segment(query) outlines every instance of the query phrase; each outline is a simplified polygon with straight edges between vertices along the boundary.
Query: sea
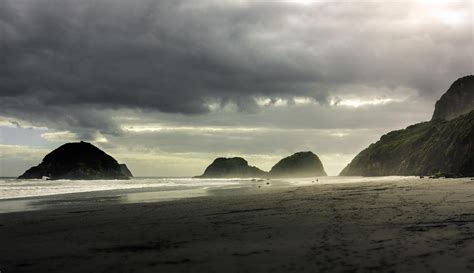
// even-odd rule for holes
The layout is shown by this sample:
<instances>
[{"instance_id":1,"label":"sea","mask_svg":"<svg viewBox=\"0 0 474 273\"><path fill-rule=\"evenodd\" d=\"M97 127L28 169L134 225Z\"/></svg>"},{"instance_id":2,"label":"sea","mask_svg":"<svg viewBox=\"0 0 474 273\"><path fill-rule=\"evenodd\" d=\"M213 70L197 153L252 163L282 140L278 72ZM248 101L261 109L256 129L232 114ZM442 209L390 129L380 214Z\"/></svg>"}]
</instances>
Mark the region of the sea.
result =
<instances>
[{"instance_id":1,"label":"sea","mask_svg":"<svg viewBox=\"0 0 474 273\"><path fill-rule=\"evenodd\" d=\"M260 191L281 187L351 183L367 183L415 179L415 177L398 177L394 176L380 177L350 177L328 176L326 177L292 178L278 179L266 179L252 178L214 179L163 177L151 177L135 178L128 180L24 180L13 178L0 178L0 213L37 209L42 208L41 204L78 205L85 202L106 202L115 201L123 203L152 202L164 201L203 196L243 194L251 192Z\"/></svg>"}]
</instances>

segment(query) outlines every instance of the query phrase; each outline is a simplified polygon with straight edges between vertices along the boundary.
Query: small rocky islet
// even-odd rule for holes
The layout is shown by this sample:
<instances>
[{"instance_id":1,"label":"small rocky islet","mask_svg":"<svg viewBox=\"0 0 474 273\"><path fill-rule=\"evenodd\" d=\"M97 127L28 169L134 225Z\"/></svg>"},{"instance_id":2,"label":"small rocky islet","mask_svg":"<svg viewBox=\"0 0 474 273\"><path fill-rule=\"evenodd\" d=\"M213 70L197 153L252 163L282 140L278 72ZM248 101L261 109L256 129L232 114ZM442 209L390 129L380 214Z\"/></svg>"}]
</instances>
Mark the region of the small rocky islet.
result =
<instances>
[{"instance_id":1,"label":"small rocky islet","mask_svg":"<svg viewBox=\"0 0 474 273\"><path fill-rule=\"evenodd\" d=\"M18 177L18 179L42 179L44 178L52 180L62 179L81 180L119 179L122 180L129 179L134 176L125 164L119 164L114 158L90 143L81 141L79 142L67 143L54 150L45 156L40 164L29 169L25 173Z\"/></svg>"},{"instance_id":2,"label":"small rocky islet","mask_svg":"<svg viewBox=\"0 0 474 273\"><path fill-rule=\"evenodd\" d=\"M299 152L285 158L281 160L270 169L269 176L272 177L291 177L295 178L300 177L327 176L322 163L317 155L310 151L305 152Z\"/></svg>"},{"instance_id":3,"label":"small rocky islet","mask_svg":"<svg viewBox=\"0 0 474 273\"><path fill-rule=\"evenodd\" d=\"M237 177L242 178L253 178L257 177L262 178L301 177L322 176L326 176L326 173L322 164L317 155L309 151L310 152L299 152L280 160L268 173L254 166L249 166L247 161L241 157L225 158L217 158L206 168L203 175L196 177L199 178L233 178Z\"/></svg>"},{"instance_id":4,"label":"small rocky islet","mask_svg":"<svg viewBox=\"0 0 474 273\"><path fill-rule=\"evenodd\" d=\"M237 177L241 178L258 177L264 177L268 174L266 172L254 166L250 166L246 160L240 157L236 157L228 158L221 157L215 159L205 170L202 176L196 176L196 178L233 178Z\"/></svg>"}]
</instances>

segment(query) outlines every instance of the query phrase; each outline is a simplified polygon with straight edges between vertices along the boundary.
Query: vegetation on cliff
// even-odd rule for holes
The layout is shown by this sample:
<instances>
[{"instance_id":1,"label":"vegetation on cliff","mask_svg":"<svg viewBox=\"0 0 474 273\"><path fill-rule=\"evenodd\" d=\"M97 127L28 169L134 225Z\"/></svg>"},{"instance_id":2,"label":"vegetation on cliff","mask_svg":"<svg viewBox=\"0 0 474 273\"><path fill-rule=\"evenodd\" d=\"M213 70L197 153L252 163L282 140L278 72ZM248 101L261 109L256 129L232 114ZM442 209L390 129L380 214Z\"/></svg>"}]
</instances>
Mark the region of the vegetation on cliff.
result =
<instances>
[{"instance_id":1,"label":"vegetation on cliff","mask_svg":"<svg viewBox=\"0 0 474 273\"><path fill-rule=\"evenodd\" d=\"M474 176L474 111L449 121L439 119L410 126L403 130L394 131L382 136L379 141L371 145L356 156L348 166L342 171L341 175L381 176L388 175L433 175L456 176Z\"/></svg>"}]
</instances>

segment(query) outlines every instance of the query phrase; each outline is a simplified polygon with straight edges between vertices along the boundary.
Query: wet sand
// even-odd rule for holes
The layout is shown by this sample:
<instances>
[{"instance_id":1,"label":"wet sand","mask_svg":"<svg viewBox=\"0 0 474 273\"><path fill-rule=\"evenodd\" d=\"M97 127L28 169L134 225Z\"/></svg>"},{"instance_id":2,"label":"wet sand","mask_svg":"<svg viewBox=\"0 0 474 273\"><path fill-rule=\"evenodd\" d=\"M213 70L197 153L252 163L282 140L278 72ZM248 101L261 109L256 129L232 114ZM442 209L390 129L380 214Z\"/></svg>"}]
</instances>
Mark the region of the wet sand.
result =
<instances>
[{"instance_id":1,"label":"wet sand","mask_svg":"<svg viewBox=\"0 0 474 273\"><path fill-rule=\"evenodd\" d=\"M101 196L84 193L81 197L88 201L72 206L56 206L52 204L40 210L0 214L0 269L2 273L17 272L470 272L474 271L474 180L467 179L416 179L377 183L362 183L331 185L315 185L300 187L263 187L248 193L222 194L171 201L126 204L105 199L95 202Z\"/></svg>"}]
</instances>

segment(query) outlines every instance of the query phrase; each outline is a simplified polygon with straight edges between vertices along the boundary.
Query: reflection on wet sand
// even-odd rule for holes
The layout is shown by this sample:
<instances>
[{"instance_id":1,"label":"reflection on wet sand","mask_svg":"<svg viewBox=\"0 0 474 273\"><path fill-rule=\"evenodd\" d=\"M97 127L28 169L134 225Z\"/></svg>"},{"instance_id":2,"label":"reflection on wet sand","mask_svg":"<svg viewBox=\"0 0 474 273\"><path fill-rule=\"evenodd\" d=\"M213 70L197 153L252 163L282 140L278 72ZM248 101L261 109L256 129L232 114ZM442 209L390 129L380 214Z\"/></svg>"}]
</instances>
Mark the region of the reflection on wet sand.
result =
<instances>
[{"instance_id":1,"label":"reflection on wet sand","mask_svg":"<svg viewBox=\"0 0 474 273\"><path fill-rule=\"evenodd\" d=\"M119 203L144 203L170 201L188 198L207 196L228 196L235 195L250 194L270 188L283 187L291 186L292 184L288 182L275 180L270 182L252 181L246 180L239 184L231 183L228 185L224 185L209 187L203 187L193 186L185 188L171 187L166 188L156 187L133 189L126 189L90 192L62 194L56 195L0 200L0 213L48 209L55 208L53 209L69 208L77 206L86 206L107 205Z\"/></svg>"}]
</instances>

